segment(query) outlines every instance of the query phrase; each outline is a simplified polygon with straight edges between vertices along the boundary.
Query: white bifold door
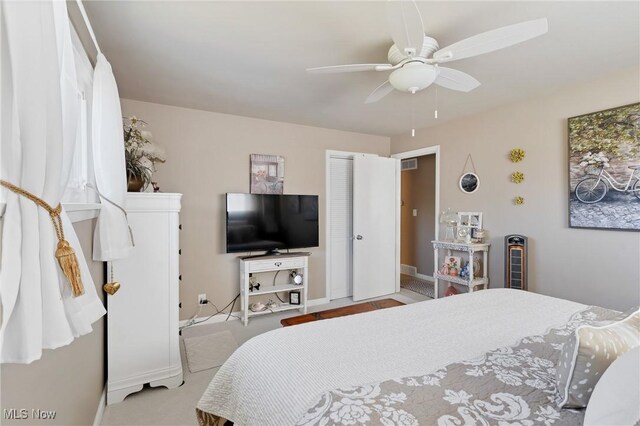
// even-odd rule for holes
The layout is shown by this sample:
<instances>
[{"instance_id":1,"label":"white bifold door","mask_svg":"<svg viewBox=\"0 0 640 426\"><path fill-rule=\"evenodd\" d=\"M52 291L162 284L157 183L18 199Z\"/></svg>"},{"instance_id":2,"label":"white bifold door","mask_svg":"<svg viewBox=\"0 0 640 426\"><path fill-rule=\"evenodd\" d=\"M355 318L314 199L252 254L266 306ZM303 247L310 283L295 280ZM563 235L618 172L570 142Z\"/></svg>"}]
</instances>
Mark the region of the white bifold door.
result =
<instances>
[{"instance_id":1,"label":"white bifold door","mask_svg":"<svg viewBox=\"0 0 640 426\"><path fill-rule=\"evenodd\" d=\"M350 156L336 155L329 158L330 165L329 172L330 209L329 214L329 236L330 254L328 258L329 268L328 274L330 285L330 299L335 299L351 297L353 289L352 284L353 280L352 267L353 231L352 227L353 217L352 211L353 197L353 160Z\"/></svg>"},{"instance_id":2,"label":"white bifold door","mask_svg":"<svg viewBox=\"0 0 640 426\"><path fill-rule=\"evenodd\" d=\"M397 239L399 212L399 195L400 161L397 159L358 154L353 157L353 295L354 301L378 297L396 292L399 281L399 251L397 247Z\"/></svg>"}]
</instances>

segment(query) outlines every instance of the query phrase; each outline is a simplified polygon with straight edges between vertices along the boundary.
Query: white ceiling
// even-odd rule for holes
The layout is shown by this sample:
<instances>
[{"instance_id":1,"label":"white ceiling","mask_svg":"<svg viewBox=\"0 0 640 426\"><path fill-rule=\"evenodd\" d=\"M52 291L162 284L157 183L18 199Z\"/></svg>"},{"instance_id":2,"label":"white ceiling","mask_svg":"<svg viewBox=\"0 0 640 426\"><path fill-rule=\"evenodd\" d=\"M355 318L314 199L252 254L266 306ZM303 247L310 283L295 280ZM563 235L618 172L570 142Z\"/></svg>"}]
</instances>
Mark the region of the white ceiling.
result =
<instances>
[{"instance_id":1,"label":"white ceiling","mask_svg":"<svg viewBox=\"0 0 640 426\"><path fill-rule=\"evenodd\" d=\"M387 73L370 72L326 75L308 75L304 68L326 65L387 62L386 54L391 42L387 32L385 2L271 1L246 2L128 1L84 1L102 50L112 64L122 97L145 101L266 119L382 135L394 135L434 124L435 85L415 95L394 92L376 104L365 105L364 100L370 92L387 78ZM447 64L477 78L483 84L471 93L460 93L441 88L437 90L439 121L460 117L536 95L563 85L585 80L640 63L640 2L561 2L418 2L427 34L437 39L441 47L480 32L531 19L548 17L549 34L504 50Z\"/></svg>"}]
</instances>

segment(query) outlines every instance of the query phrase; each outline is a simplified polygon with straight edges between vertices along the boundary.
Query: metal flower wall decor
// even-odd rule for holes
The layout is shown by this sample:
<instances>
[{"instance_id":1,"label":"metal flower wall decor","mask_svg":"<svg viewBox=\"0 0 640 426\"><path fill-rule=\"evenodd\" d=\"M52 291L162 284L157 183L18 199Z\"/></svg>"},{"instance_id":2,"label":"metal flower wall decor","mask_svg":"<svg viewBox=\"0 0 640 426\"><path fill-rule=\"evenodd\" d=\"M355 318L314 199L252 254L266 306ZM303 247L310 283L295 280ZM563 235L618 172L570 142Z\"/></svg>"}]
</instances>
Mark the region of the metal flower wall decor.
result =
<instances>
[{"instance_id":1,"label":"metal flower wall decor","mask_svg":"<svg viewBox=\"0 0 640 426\"><path fill-rule=\"evenodd\" d=\"M524 181L525 178L523 173L519 171L516 171L511 174L511 181L514 183L518 184Z\"/></svg>"},{"instance_id":2,"label":"metal flower wall decor","mask_svg":"<svg viewBox=\"0 0 640 426\"><path fill-rule=\"evenodd\" d=\"M510 151L510 158L513 163L517 163L521 161L525 158L525 151L519 148L515 148Z\"/></svg>"}]
</instances>

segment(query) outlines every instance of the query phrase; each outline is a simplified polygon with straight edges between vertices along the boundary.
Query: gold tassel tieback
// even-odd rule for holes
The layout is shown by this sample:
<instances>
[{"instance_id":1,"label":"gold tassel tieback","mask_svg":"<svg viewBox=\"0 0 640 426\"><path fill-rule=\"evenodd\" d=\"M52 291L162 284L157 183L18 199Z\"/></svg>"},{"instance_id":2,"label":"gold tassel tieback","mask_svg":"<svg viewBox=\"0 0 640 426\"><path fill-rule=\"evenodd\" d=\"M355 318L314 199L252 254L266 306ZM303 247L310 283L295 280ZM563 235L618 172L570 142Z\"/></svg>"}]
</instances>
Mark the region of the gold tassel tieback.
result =
<instances>
[{"instance_id":1,"label":"gold tassel tieback","mask_svg":"<svg viewBox=\"0 0 640 426\"><path fill-rule=\"evenodd\" d=\"M4 180L0 180L0 185L5 187L15 193L27 198L46 210L50 216L58 239L58 243L55 255L63 272L70 284L74 298L84 294L84 288L82 282L78 260L74 250L65 239L64 232L60 215L61 211L61 204L53 208L42 199L23 189Z\"/></svg>"}]
</instances>

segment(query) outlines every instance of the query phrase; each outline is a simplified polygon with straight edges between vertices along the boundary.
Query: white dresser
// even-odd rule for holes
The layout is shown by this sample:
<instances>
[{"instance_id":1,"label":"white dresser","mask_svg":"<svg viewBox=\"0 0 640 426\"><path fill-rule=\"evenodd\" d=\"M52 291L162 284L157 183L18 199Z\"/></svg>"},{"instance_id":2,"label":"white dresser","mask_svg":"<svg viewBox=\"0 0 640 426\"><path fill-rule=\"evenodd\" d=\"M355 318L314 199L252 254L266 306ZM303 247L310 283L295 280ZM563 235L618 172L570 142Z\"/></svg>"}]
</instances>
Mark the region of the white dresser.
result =
<instances>
[{"instance_id":1,"label":"white dresser","mask_svg":"<svg viewBox=\"0 0 640 426\"><path fill-rule=\"evenodd\" d=\"M182 194L160 193L128 193L127 200L128 219L134 235L135 245L132 255L125 259L112 261L107 264L107 280L111 279L112 270L114 280L120 283L121 287L115 294L107 296L108 323L107 328L108 366L107 389L107 404L119 403L129 394L141 390L146 382L153 386L164 386L171 388L181 385L183 378L179 346L179 218Z\"/></svg>"}]
</instances>

